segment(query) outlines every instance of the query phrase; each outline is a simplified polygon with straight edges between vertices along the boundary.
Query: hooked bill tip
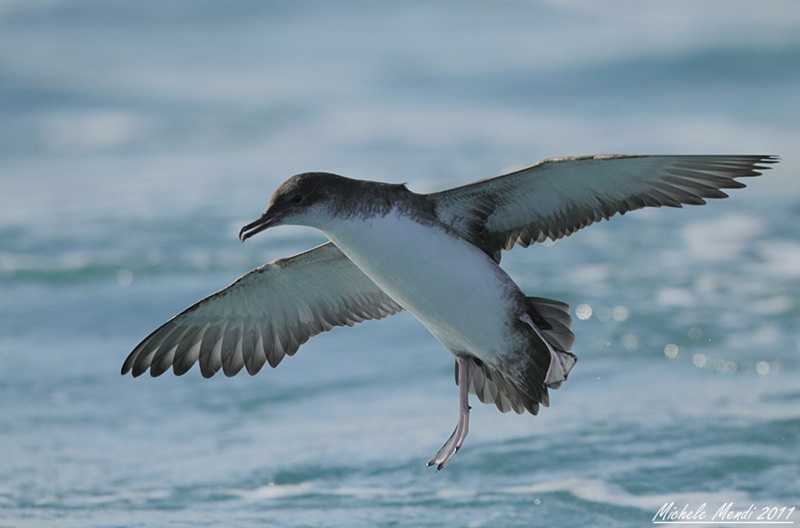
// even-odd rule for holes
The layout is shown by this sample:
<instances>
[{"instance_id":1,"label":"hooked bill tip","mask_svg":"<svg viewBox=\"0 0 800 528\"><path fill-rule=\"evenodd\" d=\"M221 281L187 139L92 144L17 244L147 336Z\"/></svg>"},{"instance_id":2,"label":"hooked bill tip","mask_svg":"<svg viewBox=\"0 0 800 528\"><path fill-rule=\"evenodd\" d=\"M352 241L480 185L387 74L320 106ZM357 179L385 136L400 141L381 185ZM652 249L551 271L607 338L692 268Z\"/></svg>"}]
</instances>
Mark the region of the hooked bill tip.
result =
<instances>
[{"instance_id":1,"label":"hooked bill tip","mask_svg":"<svg viewBox=\"0 0 800 528\"><path fill-rule=\"evenodd\" d=\"M270 217L266 213L256 220L242 227L238 234L239 240L243 242L249 238L265 230L275 224L275 219Z\"/></svg>"}]
</instances>

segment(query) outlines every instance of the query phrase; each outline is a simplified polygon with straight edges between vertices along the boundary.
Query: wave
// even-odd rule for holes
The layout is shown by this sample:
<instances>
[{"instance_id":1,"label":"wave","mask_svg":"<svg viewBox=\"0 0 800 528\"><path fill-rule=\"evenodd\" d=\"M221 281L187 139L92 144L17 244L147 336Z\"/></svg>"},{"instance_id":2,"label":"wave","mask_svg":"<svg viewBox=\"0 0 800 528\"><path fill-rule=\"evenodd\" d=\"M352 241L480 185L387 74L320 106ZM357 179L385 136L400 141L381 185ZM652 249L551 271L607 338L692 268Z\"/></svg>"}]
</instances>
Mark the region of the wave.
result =
<instances>
[{"instance_id":1,"label":"wave","mask_svg":"<svg viewBox=\"0 0 800 528\"><path fill-rule=\"evenodd\" d=\"M569 479L549 481L535 484L504 488L499 492L510 494L539 495L565 492L578 499L590 502L633 508L654 512L664 504L670 502L681 504L698 505L704 502L710 506L719 505L731 501L741 503L751 502L748 494L737 490L715 491L688 491L664 494L634 494L616 485L601 480L573 478Z\"/></svg>"}]
</instances>

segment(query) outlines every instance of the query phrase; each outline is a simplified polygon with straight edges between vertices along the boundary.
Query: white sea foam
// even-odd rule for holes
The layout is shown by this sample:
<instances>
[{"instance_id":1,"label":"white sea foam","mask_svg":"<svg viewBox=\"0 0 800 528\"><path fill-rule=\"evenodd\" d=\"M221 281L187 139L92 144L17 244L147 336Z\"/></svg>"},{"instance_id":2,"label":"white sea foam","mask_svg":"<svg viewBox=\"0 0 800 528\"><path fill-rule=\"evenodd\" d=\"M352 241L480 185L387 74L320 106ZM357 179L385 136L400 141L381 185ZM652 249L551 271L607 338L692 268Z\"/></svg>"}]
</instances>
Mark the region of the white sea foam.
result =
<instances>
[{"instance_id":1,"label":"white sea foam","mask_svg":"<svg viewBox=\"0 0 800 528\"><path fill-rule=\"evenodd\" d=\"M229 492L232 495L237 496L245 500L261 500L276 499L306 495L312 493L315 489L313 482L302 482L295 484L278 484L272 483L252 489L236 489Z\"/></svg>"},{"instance_id":2,"label":"white sea foam","mask_svg":"<svg viewBox=\"0 0 800 528\"><path fill-rule=\"evenodd\" d=\"M616 485L601 480L576 478L570 479L556 480L527 485L502 488L502 492L512 494L540 495L552 493L566 492L581 500L623 507L630 507L654 512L664 504L668 502L698 504L705 502L711 505L720 505L725 502L733 501L743 503L748 502L749 496L742 492L734 490L709 492L704 491L655 494L633 494Z\"/></svg>"},{"instance_id":3,"label":"white sea foam","mask_svg":"<svg viewBox=\"0 0 800 528\"><path fill-rule=\"evenodd\" d=\"M777 275L787 278L795 278L800 277L800 243L793 240L775 240L763 242L759 244L758 249L760 255L765 261L765 271Z\"/></svg>"},{"instance_id":4,"label":"white sea foam","mask_svg":"<svg viewBox=\"0 0 800 528\"><path fill-rule=\"evenodd\" d=\"M764 220L754 216L743 214L728 214L713 219L688 224L683 228L682 233L690 255L696 259L710 261L722 261L729 260L737 256L750 244L750 240L764 232L766 225Z\"/></svg>"},{"instance_id":5,"label":"white sea foam","mask_svg":"<svg viewBox=\"0 0 800 528\"><path fill-rule=\"evenodd\" d=\"M792 297L785 295L777 295L753 302L750 306L750 310L755 313L761 315L776 315L787 312L795 306L795 301Z\"/></svg>"}]
</instances>

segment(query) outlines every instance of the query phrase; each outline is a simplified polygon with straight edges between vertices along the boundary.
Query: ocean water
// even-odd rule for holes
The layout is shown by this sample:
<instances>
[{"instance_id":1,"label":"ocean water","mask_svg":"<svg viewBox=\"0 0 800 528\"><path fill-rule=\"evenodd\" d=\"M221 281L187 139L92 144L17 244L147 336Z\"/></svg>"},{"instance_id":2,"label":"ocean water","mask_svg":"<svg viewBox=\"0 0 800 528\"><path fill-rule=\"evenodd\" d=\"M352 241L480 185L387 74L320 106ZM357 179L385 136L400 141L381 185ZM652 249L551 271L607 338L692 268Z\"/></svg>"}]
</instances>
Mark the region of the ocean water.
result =
<instances>
[{"instance_id":1,"label":"ocean water","mask_svg":"<svg viewBox=\"0 0 800 528\"><path fill-rule=\"evenodd\" d=\"M575 2L343 3L39 1L0 1L0 278L0 526L647 526L663 503L800 506L800 185L797 155L800 138L800 9L796 2L716 2L622 3L602 7ZM573 306L578 365L539 416L503 414L474 400L470 432L464 447L441 473L424 466L455 425L457 404L451 357L407 314L319 335L274 370L204 380L196 368L184 377L120 377L119 367L132 346L167 317L266 260L291 254L323 240L309 230L280 228L240 245L236 230L260 213L271 190L290 174L320 168L356 177L401 182L423 192L493 175L549 156L593 152L776 153L783 162L726 200L698 208L642 211L593 226L567 239L505 254L504 266L527 293L565 300Z\"/></svg>"}]
</instances>

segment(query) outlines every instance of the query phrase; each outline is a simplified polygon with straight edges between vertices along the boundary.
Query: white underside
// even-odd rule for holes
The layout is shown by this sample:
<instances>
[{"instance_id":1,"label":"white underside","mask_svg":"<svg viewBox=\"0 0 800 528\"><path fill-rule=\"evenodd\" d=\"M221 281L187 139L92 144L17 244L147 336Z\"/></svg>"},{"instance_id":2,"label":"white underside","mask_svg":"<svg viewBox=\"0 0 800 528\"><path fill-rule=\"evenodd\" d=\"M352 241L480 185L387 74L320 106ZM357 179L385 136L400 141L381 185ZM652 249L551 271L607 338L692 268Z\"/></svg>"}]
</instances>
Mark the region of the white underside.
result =
<instances>
[{"instance_id":1,"label":"white underside","mask_svg":"<svg viewBox=\"0 0 800 528\"><path fill-rule=\"evenodd\" d=\"M421 224L395 210L386 215L363 219L358 218L339 220L326 226L325 231L334 243L368 276L392 298L417 318L435 337L454 353L467 352L489 363L510 337L510 302L508 293L517 287L501 268L483 252L468 242L449 234L441 228Z\"/></svg>"}]
</instances>

